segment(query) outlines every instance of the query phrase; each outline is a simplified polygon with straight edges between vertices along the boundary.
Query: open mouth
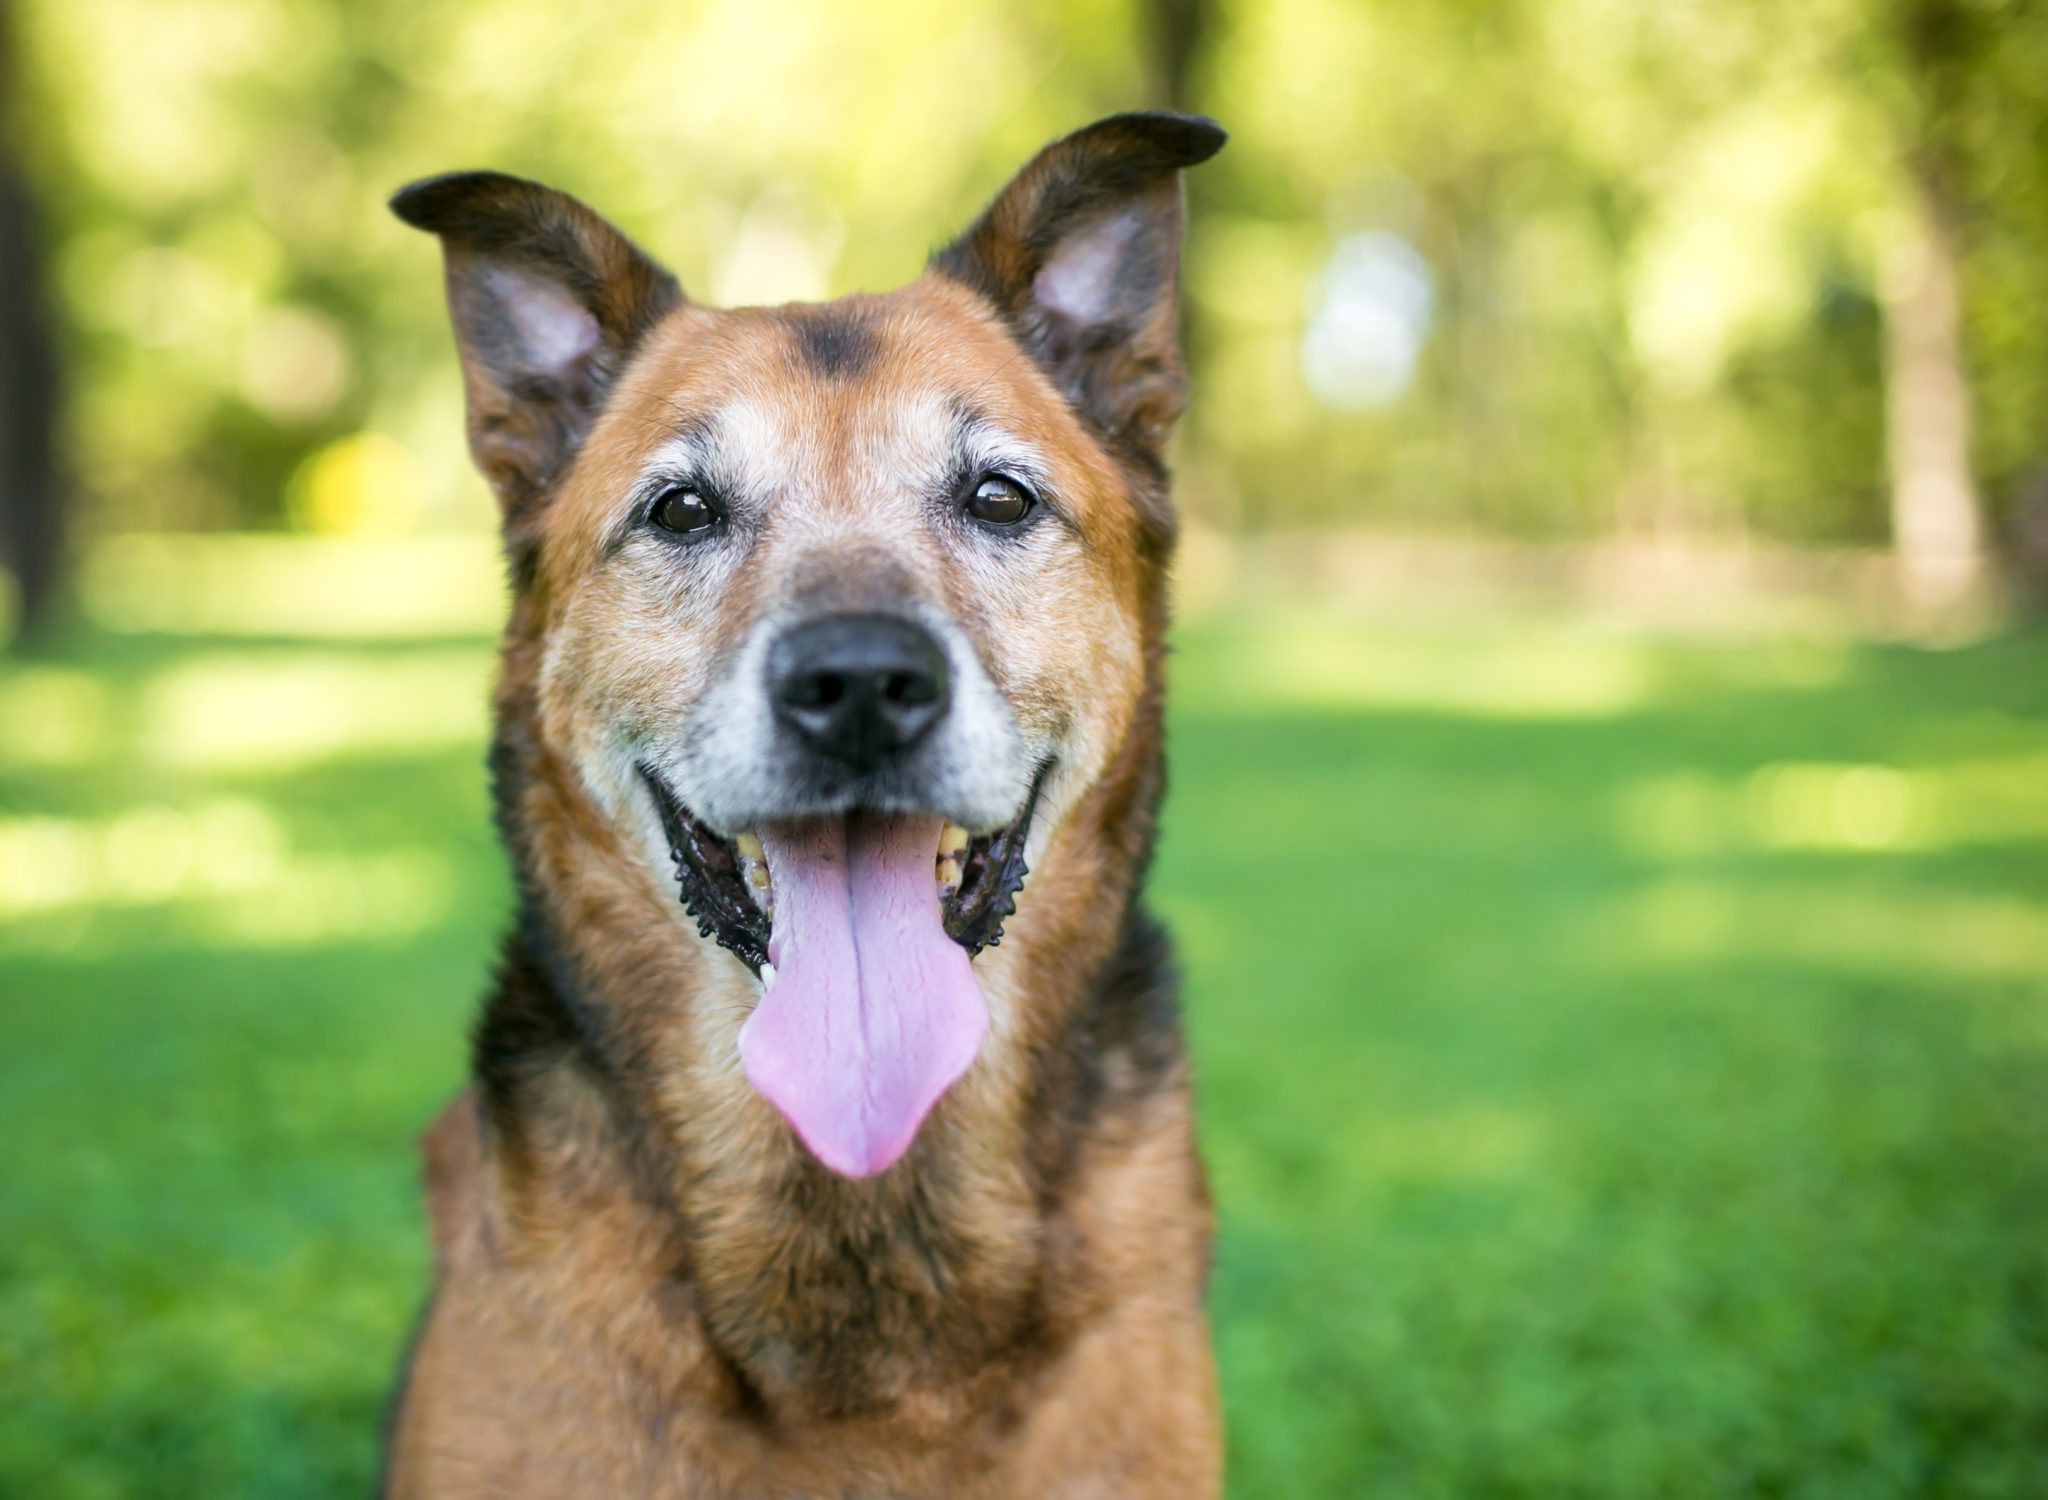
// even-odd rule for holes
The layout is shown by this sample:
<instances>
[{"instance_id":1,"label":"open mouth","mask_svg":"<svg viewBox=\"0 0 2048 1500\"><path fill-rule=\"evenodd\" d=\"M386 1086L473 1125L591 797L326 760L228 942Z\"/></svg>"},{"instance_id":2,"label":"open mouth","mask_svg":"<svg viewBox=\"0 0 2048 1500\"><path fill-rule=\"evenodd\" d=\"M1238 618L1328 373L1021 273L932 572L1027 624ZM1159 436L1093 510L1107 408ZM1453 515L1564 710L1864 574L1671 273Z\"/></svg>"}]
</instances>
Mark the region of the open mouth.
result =
<instances>
[{"instance_id":1,"label":"open mouth","mask_svg":"<svg viewBox=\"0 0 2048 1500\"><path fill-rule=\"evenodd\" d=\"M727 839L696 818L675 796L664 778L644 764L638 767L652 794L667 839L683 906L697 921L700 934L714 938L759 976L768 962L775 905L774 874L758 829ZM945 934L973 955L1000 943L1003 921L1014 913L1016 897L1028 873L1023 852L1048 766L1038 771L1017 820L978 837L944 820L932 852L932 874Z\"/></svg>"},{"instance_id":2,"label":"open mouth","mask_svg":"<svg viewBox=\"0 0 2048 1500\"><path fill-rule=\"evenodd\" d=\"M827 1167L855 1178L880 1171L903 1154L935 1101L971 1065L987 1028L987 1007L968 960L999 938L1027 873L1023 853L1045 771L1042 767L1016 820L978 837L936 814L857 811L772 821L727 839L691 814L657 773L642 765L669 843L683 904L703 932L741 958L763 981L762 997L740 1032L740 1056L748 1077Z\"/></svg>"}]
</instances>

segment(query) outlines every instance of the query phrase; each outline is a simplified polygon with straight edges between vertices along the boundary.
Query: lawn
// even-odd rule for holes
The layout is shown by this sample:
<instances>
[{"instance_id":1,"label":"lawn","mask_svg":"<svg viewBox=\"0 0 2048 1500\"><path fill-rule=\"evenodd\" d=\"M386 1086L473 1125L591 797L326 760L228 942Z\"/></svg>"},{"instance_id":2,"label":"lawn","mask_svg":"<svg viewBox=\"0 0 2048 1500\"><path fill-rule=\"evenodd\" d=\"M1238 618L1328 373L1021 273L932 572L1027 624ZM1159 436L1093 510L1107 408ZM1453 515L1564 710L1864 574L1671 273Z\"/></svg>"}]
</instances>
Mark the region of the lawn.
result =
<instances>
[{"instance_id":1,"label":"lawn","mask_svg":"<svg viewBox=\"0 0 2048 1500\"><path fill-rule=\"evenodd\" d=\"M2036 632L1946 652L1788 641L1665 644L1554 624L1403 628L1302 618L1210 621L1180 636L1172 787L1154 897L1181 937L1205 1138L1223 1225L1211 1300L1224 1374L1234 1496L2023 1496L2048 1494L2048 637ZM478 766L485 649L474 641L358 645L81 635L61 650L0 663L0 1493L35 1497L360 1496L369 1484L381 1399L427 1269L410 1140L463 1071L463 1034L507 896Z\"/></svg>"}]
</instances>

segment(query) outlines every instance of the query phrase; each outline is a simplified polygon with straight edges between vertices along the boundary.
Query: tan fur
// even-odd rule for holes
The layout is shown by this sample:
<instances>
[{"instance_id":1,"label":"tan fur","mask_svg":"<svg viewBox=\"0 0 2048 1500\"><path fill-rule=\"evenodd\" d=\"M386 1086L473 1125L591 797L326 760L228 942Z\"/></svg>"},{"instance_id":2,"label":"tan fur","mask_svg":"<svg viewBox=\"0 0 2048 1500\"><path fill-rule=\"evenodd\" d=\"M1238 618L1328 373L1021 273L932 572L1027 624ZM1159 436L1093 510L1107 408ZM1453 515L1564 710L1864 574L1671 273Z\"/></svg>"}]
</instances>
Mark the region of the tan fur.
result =
<instances>
[{"instance_id":1,"label":"tan fur","mask_svg":"<svg viewBox=\"0 0 2048 1500\"><path fill-rule=\"evenodd\" d=\"M1126 935L1157 794L1164 549L1144 507L1155 504L983 297L935 271L896 293L848 300L876 353L852 379L807 368L781 311L673 307L652 323L545 508L519 520L536 547L505 636L497 705L504 811L530 908L542 913L604 1045L537 1045L510 1084L460 1094L423 1139L438 1279L393 1420L386 1494L397 1497L1205 1497L1220 1489L1220 1430L1202 1297L1211 1228L1183 1061L1150 1056L1147 1038L1092 1026L1090 1004ZM905 1159L874 1178L849 1182L822 1170L739 1071L736 1039L759 985L679 908L661 840L607 746L619 722L683 720L753 622L793 603L858 608L875 589L936 602L965 627L1022 727L1064 735L1027 887L1001 943L975 959L992 1020L980 1059L937 1105ZM688 587L642 545L616 540L617 499L683 415L739 403L765 429L777 506L763 535L715 590ZM917 412L966 399L1048 459L1072 524L1027 578L982 568L937 544L900 499L900 469L918 458ZM508 958L506 994L552 982Z\"/></svg>"}]
</instances>

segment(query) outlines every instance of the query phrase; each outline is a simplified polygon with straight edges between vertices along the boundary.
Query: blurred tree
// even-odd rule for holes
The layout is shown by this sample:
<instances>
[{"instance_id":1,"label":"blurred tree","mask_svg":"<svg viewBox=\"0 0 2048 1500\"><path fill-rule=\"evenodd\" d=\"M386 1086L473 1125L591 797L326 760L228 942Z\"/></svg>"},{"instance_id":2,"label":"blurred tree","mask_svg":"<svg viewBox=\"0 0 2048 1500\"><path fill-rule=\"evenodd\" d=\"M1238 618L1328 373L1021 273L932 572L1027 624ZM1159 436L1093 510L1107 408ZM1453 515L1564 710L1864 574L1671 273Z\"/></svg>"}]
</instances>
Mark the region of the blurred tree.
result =
<instances>
[{"instance_id":1,"label":"blurred tree","mask_svg":"<svg viewBox=\"0 0 2048 1500\"><path fill-rule=\"evenodd\" d=\"M1890 529L1911 588L1931 604L1968 592L1980 568L1982 540L1979 497L1972 468L1970 399L1959 309L1960 247L1955 205L1939 174L1918 163L1908 172L1909 232L1894 249L1883 271L1886 437L1891 487Z\"/></svg>"},{"instance_id":2,"label":"blurred tree","mask_svg":"<svg viewBox=\"0 0 2048 1500\"><path fill-rule=\"evenodd\" d=\"M547 179L588 198L674 263L693 295L712 301L800 298L906 280L932 245L1050 134L1143 98L1149 80L1133 0L885 0L861 9L800 0L737 7L704 0L620 0L599 25L557 0L18 0L55 157L56 287L79 365L74 450L96 528L312 525L381 529L486 524L490 508L467 468L431 245L391 221L383 199L407 179L457 166L490 165ZM342 494L375 475L377 493Z\"/></svg>"},{"instance_id":3,"label":"blurred tree","mask_svg":"<svg viewBox=\"0 0 2048 1500\"><path fill-rule=\"evenodd\" d=\"M1975 80L1985 74L1997 44L1988 31L1997 22L1989 7L1960 0L1892 0L1877 10L1878 47L1889 55L1899 79L1886 98L1902 167L1901 224L1882 268L1886 402L1892 534L1910 586L1930 603L1968 591L1980 567L1983 533L1971 442L1971 403L1960 307L1964 163L1955 124Z\"/></svg>"},{"instance_id":4,"label":"blurred tree","mask_svg":"<svg viewBox=\"0 0 2048 1500\"><path fill-rule=\"evenodd\" d=\"M2048 295L2037 246L2048 241L2048 44L2038 0L1821 0L1811 5L1665 6L1604 0L1466 0L1420 8L1383 0L1241 0L1225 6L1207 84L1239 142L1216 168L1190 277L1216 331L1197 418L1205 455L1224 455L1223 505L1260 522L1356 515L1529 531L1759 532L1791 540L1877 542L1889 536L1894 495L1911 555L1976 552L1972 465L2001 494L2038 488L2048 449L2048 337L2028 311ZM1382 364L1406 293L1353 272L1366 235L1393 234L1422 256L1435 296L1416 300L1420 353ZM1341 337L1360 376L1383 366L1390 378L1331 383L1328 352ZM1973 451L1969 408L1987 415Z\"/></svg>"},{"instance_id":5,"label":"blurred tree","mask_svg":"<svg viewBox=\"0 0 2048 1500\"><path fill-rule=\"evenodd\" d=\"M1192 69L1209 24L1213 0L1144 0L1143 8L1158 102L1168 109L1200 112L1193 88Z\"/></svg>"},{"instance_id":6,"label":"blurred tree","mask_svg":"<svg viewBox=\"0 0 2048 1500\"><path fill-rule=\"evenodd\" d=\"M42 172L55 293L74 373L70 447L95 527L281 525L370 529L482 524L489 511L464 462L429 247L388 221L382 198L406 178L459 165L500 165L579 191L673 261L693 295L716 301L810 296L903 280L1020 158L1061 128L1150 99L1217 114L1234 145L1195 180L1187 274L1196 383L1181 465L1189 509L1218 523L1297 525L1368 521L1552 535L1752 533L1793 541L1879 545L1925 512L1965 555L1991 536L2048 467L2048 136L2048 0L1730 0L1713 6L1610 0L883 0L856 9L814 0L618 0L598 26L556 0L17 0L51 170ZM1907 505L1908 475L1941 475L1926 506Z\"/></svg>"},{"instance_id":7,"label":"blurred tree","mask_svg":"<svg viewBox=\"0 0 2048 1500\"><path fill-rule=\"evenodd\" d=\"M57 366L52 330L45 306L41 227L20 144L22 127L13 6L0 0L0 557L17 581L22 627L32 631L44 623L55 600L63 542L63 508L56 462Z\"/></svg>"}]
</instances>

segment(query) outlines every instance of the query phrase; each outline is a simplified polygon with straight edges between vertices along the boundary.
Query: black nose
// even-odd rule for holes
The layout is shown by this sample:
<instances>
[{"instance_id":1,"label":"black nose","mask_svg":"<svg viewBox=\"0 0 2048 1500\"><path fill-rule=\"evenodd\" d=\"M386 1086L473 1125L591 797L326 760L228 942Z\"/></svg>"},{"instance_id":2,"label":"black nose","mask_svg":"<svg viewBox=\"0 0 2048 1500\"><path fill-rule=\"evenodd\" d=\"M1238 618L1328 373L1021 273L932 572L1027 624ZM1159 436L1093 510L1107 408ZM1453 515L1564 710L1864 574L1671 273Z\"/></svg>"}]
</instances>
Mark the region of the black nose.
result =
<instances>
[{"instance_id":1,"label":"black nose","mask_svg":"<svg viewBox=\"0 0 2048 1500\"><path fill-rule=\"evenodd\" d=\"M773 645L767 669L775 713L815 750L862 774L913 746L946 711L948 692L945 656L929 633L907 620L885 615L832 615L812 620L787 630Z\"/></svg>"}]
</instances>

